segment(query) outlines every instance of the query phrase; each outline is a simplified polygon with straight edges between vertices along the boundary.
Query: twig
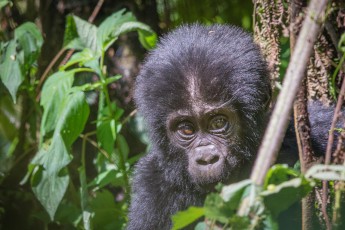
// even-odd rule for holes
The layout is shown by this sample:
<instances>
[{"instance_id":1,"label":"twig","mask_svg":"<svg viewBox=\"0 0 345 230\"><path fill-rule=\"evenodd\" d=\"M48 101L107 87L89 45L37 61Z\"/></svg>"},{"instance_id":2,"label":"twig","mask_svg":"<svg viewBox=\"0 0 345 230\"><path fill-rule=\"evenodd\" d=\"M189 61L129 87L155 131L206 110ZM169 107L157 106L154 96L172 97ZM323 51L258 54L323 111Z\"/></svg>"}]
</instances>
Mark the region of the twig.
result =
<instances>
[{"instance_id":1,"label":"twig","mask_svg":"<svg viewBox=\"0 0 345 230\"><path fill-rule=\"evenodd\" d=\"M94 21L94 20L98 14L104 2L104 0L99 0L92 13L88 20L88 22L93 23Z\"/></svg>"},{"instance_id":2,"label":"twig","mask_svg":"<svg viewBox=\"0 0 345 230\"><path fill-rule=\"evenodd\" d=\"M341 109L342 104L343 104L345 92L345 81L343 81L341 88L340 94L339 94L337 103L334 114L329 133L328 141L327 146L325 160L325 164L328 165L331 163L332 145L333 147L334 137L334 131ZM327 229L331 229L331 225L327 212L327 208L328 188L328 183L327 181L323 181L322 192L322 212L326 221Z\"/></svg>"},{"instance_id":3,"label":"twig","mask_svg":"<svg viewBox=\"0 0 345 230\"><path fill-rule=\"evenodd\" d=\"M91 139L86 135L82 134L78 135L83 139L87 140L87 141L103 154L109 162L114 164L116 165L115 163L107 152L99 146L96 142Z\"/></svg>"},{"instance_id":4,"label":"twig","mask_svg":"<svg viewBox=\"0 0 345 230\"><path fill-rule=\"evenodd\" d=\"M122 124L123 125L128 122L130 118L131 118L137 113L137 109L134 110L121 122Z\"/></svg>"},{"instance_id":5,"label":"twig","mask_svg":"<svg viewBox=\"0 0 345 230\"><path fill-rule=\"evenodd\" d=\"M306 171L311 165L314 161L315 156L311 146L310 135L310 124L308 116L307 99L307 82L305 76L301 84L296 97L293 108L294 108L294 120L296 136L298 147L299 157L301 165L301 172L305 173ZM315 200L315 192L314 190L302 199L302 230L314 229L313 228L315 216L315 210L314 206ZM290 48L292 55L295 48L297 36L298 32L300 28L298 23L295 23L301 18L299 18L301 14L303 5L303 1L299 0L299 1L291 1L290 6L291 11L290 14L290 24L291 28L290 39ZM303 74L306 75L306 70Z\"/></svg>"},{"instance_id":6,"label":"twig","mask_svg":"<svg viewBox=\"0 0 345 230\"><path fill-rule=\"evenodd\" d=\"M263 184L265 176L270 167L274 162L275 160L284 136L294 99L304 75L314 43L320 31L322 19L322 15L326 8L327 0L312 0L309 5L308 9L308 13L304 22L297 41L295 49L288 67L286 76L285 76L282 89L278 97L277 102L260 148L251 176L254 183L261 186Z\"/></svg>"}]
</instances>

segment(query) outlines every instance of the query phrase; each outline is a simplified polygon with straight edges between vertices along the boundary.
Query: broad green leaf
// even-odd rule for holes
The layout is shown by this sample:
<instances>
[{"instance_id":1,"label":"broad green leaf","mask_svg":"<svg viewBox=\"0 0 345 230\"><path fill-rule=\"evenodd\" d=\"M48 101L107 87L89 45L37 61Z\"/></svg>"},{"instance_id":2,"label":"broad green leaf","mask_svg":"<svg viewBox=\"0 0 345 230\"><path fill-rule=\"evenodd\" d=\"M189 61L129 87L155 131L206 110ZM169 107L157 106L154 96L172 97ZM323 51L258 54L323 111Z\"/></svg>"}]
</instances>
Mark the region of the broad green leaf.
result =
<instances>
[{"instance_id":1,"label":"broad green leaf","mask_svg":"<svg viewBox=\"0 0 345 230\"><path fill-rule=\"evenodd\" d=\"M194 206L190 207L187 210L178 212L174 215L172 217L173 224L173 228L171 229L176 230L181 229L189 225L203 216L204 216L205 212L205 209L201 207L192 207Z\"/></svg>"},{"instance_id":2,"label":"broad green leaf","mask_svg":"<svg viewBox=\"0 0 345 230\"><path fill-rule=\"evenodd\" d=\"M89 116L89 111L90 113L89 107L85 99L85 96L83 92L75 92L77 93L70 94L66 97L65 97L64 101L61 105L60 111L63 111L59 113L59 119L56 126L54 134L59 133L63 138L65 142L68 147L72 145L74 141L78 138L79 134L83 131L84 127Z\"/></svg>"},{"instance_id":3,"label":"broad green leaf","mask_svg":"<svg viewBox=\"0 0 345 230\"><path fill-rule=\"evenodd\" d=\"M236 209L238 206L240 201L244 194L245 189L250 185L252 184L251 180L247 179L227 186L224 186L222 189L221 195L222 199L226 202L228 206L234 209Z\"/></svg>"},{"instance_id":4,"label":"broad green leaf","mask_svg":"<svg viewBox=\"0 0 345 230\"><path fill-rule=\"evenodd\" d=\"M0 0L0 10L5 6L8 4L11 4L12 6L12 2L10 1L4 0Z\"/></svg>"},{"instance_id":5,"label":"broad green leaf","mask_svg":"<svg viewBox=\"0 0 345 230\"><path fill-rule=\"evenodd\" d=\"M18 27L15 31L15 38L18 42L20 46L20 47L24 52L24 59L22 65L24 66L24 70L27 71L31 68L32 64L35 63L40 53L41 47L43 43L43 38L40 31L36 25L34 23L30 22L26 22Z\"/></svg>"},{"instance_id":6,"label":"broad green leaf","mask_svg":"<svg viewBox=\"0 0 345 230\"><path fill-rule=\"evenodd\" d=\"M123 9L119 11L106 18L100 25L98 29L97 40L98 38L98 46L102 48L103 51L107 50L107 49L112 43L116 41L117 38L120 33L118 32L122 24L126 23L124 22L136 21L136 19L133 15L133 14L129 12L123 13L126 11Z\"/></svg>"},{"instance_id":7,"label":"broad green leaf","mask_svg":"<svg viewBox=\"0 0 345 230\"><path fill-rule=\"evenodd\" d=\"M69 163L72 159L67 150L65 143L60 135L55 135L51 145L46 149L42 148L37 154L32 161L31 164L42 166L42 168L38 168L35 173L33 173L31 180L31 185L34 193L37 198L43 206L48 213L52 221L54 219L55 213L66 191L69 181L69 176L64 169Z\"/></svg>"},{"instance_id":8,"label":"broad green leaf","mask_svg":"<svg viewBox=\"0 0 345 230\"><path fill-rule=\"evenodd\" d=\"M293 177L294 178L298 176L298 172L295 170L288 167L287 165L278 164L273 166L272 166L268 172L265 178L264 186L265 190L269 184L273 184L275 185L280 184L285 181L287 181Z\"/></svg>"},{"instance_id":9,"label":"broad green leaf","mask_svg":"<svg viewBox=\"0 0 345 230\"><path fill-rule=\"evenodd\" d=\"M93 71L99 75L101 74L101 70L99 66L99 57L94 56L94 54L89 48L85 48L80 52L75 53L71 58L65 65L61 67L61 70L64 70L74 65L78 64L78 66L83 66L91 68Z\"/></svg>"},{"instance_id":10,"label":"broad green leaf","mask_svg":"<svg viewBox=\"0 0 345 230\"><path fill-rule=\"evenodd\" d=\"M134 21L128 21L130 22L125 22L117 28L114 31L110 36L110 40L106 41L102 46L105 51L113 42L117 40L118 36L124 33L126 33L134 31L138 31L139 33L139 40L145 48L150 49L154 47L156 43L157 38L155 33L150 29L150 27L140 22Z\"/></svg>"},{"instance_id":11,"label":"broad green leaf","mask_svg":"<svg viewBox=\"0 0 345 230\"><path fill-rule=\"evenodd\" d=\"M11 40L8 44L5 51L4 52L4 59L0 61L0 78L3 83L6 87L10 94L15 104L16 102L16 96L18 89L22 82L23 82L24 78L23 70L20 64L21 60L20 62L21 57L17 56L19 55L16 50L16 42L15 40Z\"/></svg>"},{"instance_id":12,"label":"broad green leaf","mask_svg":"<svg viewBox=\"0 0 345 230\"><path fill-rule=\"evenodd\" d=\"M42 147L31 163L38 166L42 166L44 170L40 170L39 169L32 173L31 184L33 191L38 199L47 211L51 219L53 220L56 211L66 191L69 182L69 178L66 167L71 160L71 156L69 153L69 149L84 128L89 112L89 108L85 100L85 95L81 92L68 95L62 105L59 120L57 123L51 143L48 147Z\"/></svg>"},{"instance_id":13,"label":"broad green leaf","mask_svg":"<svg viewBox=\"0 0 345 230\"><path fill-rule=\"evenodd\" d=\"M111 45L117 40L119 35L133 31L138 31L139 35L139 40L145 48L149 49L154 47L156 43L157 39L156 35L150 27L143 23L137 21L133 14L129 12L124 13L126 10L122 10L115 13L102 22L98 29L98 39L99 47L102 47L103 52L108 49L110 45Z\"/></svg>"},{"instance_id":14,"label":"broad green leaf","mask_svg":"<svg viewBox=\"0 0 345 230\"><path fill-rule=\"evenodd\" d=\"M60 68L60 70L64 70L72 66L73 65L78 64L79 66L83 66L84 63L89 61L95 59L95 57L91 50L88 48L86 48L79 52L74 53L67 63Z\"/></svg>"},{"instance_id":15,"label":"broad green leaf","mask_svg":"<svg viewBox=\"0 0 345 230\"><path fill-rule=\"evenodd\" d=\"M77 38L73 40L65 46L63 47L66 49L82 50L86 47L85 46L81 40L82 39Z\"/></svg>"},{"instance_id":16,"label":"broad green leaf","mask_svg":"<svg viewBox=\"0 0 345 230\"><path fill-rule=\"evenodd\" d=\"M303 177L301 178L295 178L289 181L284 182L278 185L268 186L268 190L263 191L260 195L262 196L265 205L275 217L282 211L286 210L289 207L295 202L299 200L309 193L313 187L313 183L309 181Z\"/></svg>"},{"instance_id":17,"label":"broad green leaf","mask_svg":"<svg viewBox=\"0 0 345 230\"><path fill-rule=\"evenodd\" d=\"M73 16L74 21L76 28L77 33L79 38L81 42L84 46L84 48L88 48L94 52L94 53L99 55L100 53L100 47L98 47L97 40L97 36L98 32L97 27L86 21L76 16Z\"/></svg>"},{"instance_id":18,"label":"broad green leaf","mask_svg":"<svg viewBox=\"0 0 345 230\"><path fill-rule=\"evenodd\" d=\"M54 130L58 120L60 107L64 99L68 93L73 84L73 80L74 72L72 71L64 72L66 71L59 71L49 77L46 81L42 89L41 100L40 104L42 105L44 110L42 119L41 124L41 136L43 137L48 133Z\"/></svg>"},{"instance_id":19,"label":"broad green leaf","mask_svg":"<svg viewBox=\"0 0 345 230\"><path fill-rule=\"evenodd\" d=\"M129 148L126 140L121 134L119 134L116 140L116 145L118 149L119 153L120 154L122 155L122 159L125 161L127 161L128 156L129 152Z\"/></svg>"},{"instance_id":20,"label":"broad green leaf","mask_svg":"<svg viewBox=\"0 0 345 230\"><path fill-rule=\"evenodd\" d=\"M142 27L138 30L139 40L140 42L143 47L148 50L152 49L156 46L157 40L157 34L150 28L146 28Z\"/></svg>"},{"instance_id":21,"label":"broad green leaf","mask_svg":"<svg viewBox=\"0 0 345 230\"><path fill-rule=\"evenodd\" d=\"M308 178L312 178L322 180L339 180L345 181L345 166L343 165L314 165L307 171L305 176Z\"/></svg>"},{"instance_id":22,"label":"broad green leaf","mask_svg":"<svg viewBox=\"0 0 345 230\"><path fill-rule=\"evenodd\" d=\"M68 15L66 18L66 22L64 36L63 43L63 47L65 47L69 46L69 44L73 42L77 39L79 38L76 26L76 24L72 15ZM84 48L83 46L82 49Z\"/></svg>"},{"instance_id":23,"label":"broad green leaf","mask_svg":"<svg viewBox=\"0 0 345 230\"><path fill-rule=\"evenodd\" d=\"M101 148L103 148L110 156L114 152L114 148L115 140L117 135L116 128L116 124L114 119L110 119L112 120L108 120L100 121L97 125L97 139L99 143Z\"/></svg>"},{"instance_id":24,"label":"broad green leaf","mask_svg":"<svg viewBox=\"0 0 345 230\"><path fill-rule=\"evenodd\" d=\"M119 120L123 113L122 109L117 107L115 103L111 104L111 111L109 107L105 107L100 113L101 113L97 122L97 139L101 147L111 156L114 151L114 149L115 141L119 132L119 127L121 127L119 123Z\"/></svg>"},{"instance_id":25,"label":"broad green leaf","mask_svg":"<svg viewBox=\"0 0 345 230\"><path fill-rule=\"evenodd\" d=\"M81 211L79 207L79 205L72 203L65 202L61 202L61 203L59 206L55 215L55 219L57 223L62 223L60 224L64 225L64 223L68 223L74 227L74 229L78 229L79 226L80 228L81 216Z\"/></svg>"},{"instance_id":26,"label":"broad green leaf","mask_svg":"<svg viewBox=\"0 0 345 230\"><path fill-rule=\"evenodd\" d=\"M1 9L2 8L8 4L10 4L12 7L12 2L10 1L5 0L1 0L0 3L0 11Z\"/></svg>"}]
</instances>

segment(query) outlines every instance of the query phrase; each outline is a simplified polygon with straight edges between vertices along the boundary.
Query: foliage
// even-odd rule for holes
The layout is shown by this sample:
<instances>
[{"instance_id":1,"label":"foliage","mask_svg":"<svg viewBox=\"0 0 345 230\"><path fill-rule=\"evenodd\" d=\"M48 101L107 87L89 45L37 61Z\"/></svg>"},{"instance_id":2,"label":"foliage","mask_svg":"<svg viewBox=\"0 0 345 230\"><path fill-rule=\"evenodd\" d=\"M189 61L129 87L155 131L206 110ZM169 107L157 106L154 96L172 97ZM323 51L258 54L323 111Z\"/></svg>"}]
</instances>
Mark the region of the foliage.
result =
<instances>
[{"instance_id":1,"label":"foliage","mask_svg":"<svg viewBox=\"0 0 345 230\"><path fill-rule=\"evenodd\" d=\"M325 180L330 181L332 180L345 181L345 166L341 165L316 165L312 167L303 175L285 165L274 165L267 174L265 180L265 184L262 188L252 183L249 179L223 187L220 194L216 193L210 194L207 198L203 207L190 207L188 210L179 212L172 217L174 225L174 229L180 229L192 223L196 220L204 216L206 220L202 229L208 229L206 226L212 229L216 226L220 229L278 229L278 225L277 218L282 211L286 210L293 204L308 194L319 180ZM249 210L244 210L240 205L242 201L249 202Z\"/></svg>"},{"instance_id":2,"label":"foliage","mask_svg":"<svg viewBox=\"0 0 345 230\"><path fill-rule=\"evenodd\" d=\"M21 183L24 184L29 181L34 194L49 215L49 220L44 215L40 217L44 222L54 221L61 222L68 214L70 209L74 210L72 225L76 227L81 226L86 229L117 229L122 228L126 221L126 201L129 190L128 178L130 162L134 159L128 159L128 146L126 140L120 133L122 126L123 110L110 100L108 89L109 84L118 80L122 76L108 76L104 61L107 49L115 42L121 34L137 30L141 45L150 50L156 43L156 34L146 25L137 21L131 13L121 10L108 17L98 27L76 16L68 16L64 38L64 49L72 49L77 50L67 63L61 66L59 70L48 77L43 86L40 97L39 105L34 105L39 111L43 110L39 131L39 148L35 156L29 164L27 174ZM42 35L34 23L27 22L15 29L13 40L1 43L0 76L2 82L11 96L13 103L17 103L17 94L25 92L35 99L35 79L37 71L36 63L39 56L43 41ZM88 178L86 170L86 143L91 135L96 135L97 141L98 154L94 157L95 167L98 171L96 178ZM90 118L90 106L87 101L87 95L91 92L99 92L97 119L94 123ZM125 199L115 204L113 195L104 187L112 185L124 188ZM75 173L68 167L76 155L80 159L79 166L79 182L71 181L71 174ZM75 78L83 77L82 73L97 76L98 80L90 81L85 79L83 84L76 84ZM80 136L83 140L83 147L80 158L77 152L73 151L73 145ZM67 199L66 192L70 186L80 191L74 194L74 200ZM86 125L91 127L96 123L95 130L82 134Z\"/></svg>"}]
</instances>

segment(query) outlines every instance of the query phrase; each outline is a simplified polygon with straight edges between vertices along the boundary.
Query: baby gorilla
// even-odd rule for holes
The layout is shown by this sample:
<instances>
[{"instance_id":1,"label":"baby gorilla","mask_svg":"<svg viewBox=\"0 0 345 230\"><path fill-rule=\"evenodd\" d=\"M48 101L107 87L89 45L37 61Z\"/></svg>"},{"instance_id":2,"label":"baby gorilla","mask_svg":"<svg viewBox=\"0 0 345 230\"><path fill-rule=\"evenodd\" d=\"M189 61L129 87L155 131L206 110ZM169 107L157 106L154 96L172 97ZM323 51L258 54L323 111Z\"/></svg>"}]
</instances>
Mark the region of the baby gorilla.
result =
<instances>
[{"instance_id":1,"label":"baby gorilla","mask_svg":"<svg viewBox=\"0 0 345 230\"><path fill-rule=\"evenodd\" d=\"M267 68L257 45L254 44L250 35L237 27L221 25L205 26L195 24L188 26L184 26L163 37L155 50L150 53L143 66L136 82L135 99L140 114L144 117L152 145L148 154L140 160L136 167L133 185L133 196L130 208L128 230L162 230L171 228L171 215L192 205L201 206L206 195L219 181L226 184L240 180L247 176L254 160L262 135L266 120L271 91Z\"/></svg>"}]
</instances>

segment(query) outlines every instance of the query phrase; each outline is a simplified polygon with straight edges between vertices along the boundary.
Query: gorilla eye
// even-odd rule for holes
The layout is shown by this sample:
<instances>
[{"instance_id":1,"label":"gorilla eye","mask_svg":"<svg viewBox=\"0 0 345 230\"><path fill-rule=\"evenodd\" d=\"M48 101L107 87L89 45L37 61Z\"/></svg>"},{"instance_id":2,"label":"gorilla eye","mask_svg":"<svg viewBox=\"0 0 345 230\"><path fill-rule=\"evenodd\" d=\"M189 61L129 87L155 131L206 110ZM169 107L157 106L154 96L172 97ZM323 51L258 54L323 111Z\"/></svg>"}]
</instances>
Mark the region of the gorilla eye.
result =
<instances>
[{"instance_id":1,"label":"gorilla eye","mask_svg":"<svg viewBox=\"0 0 345 230\"><path fill-rule=\"evenodd\" d=\"M229 125L229 123L226 117L221 115L220 115L213 117L210 122L209 126L209 130L215 132L223 132L227 130Z\"/></svg>"},{"instance_id":2,"label":"gorilla eye","mask_svg":"<svg viewBox=\"0 0 345 230\"><path fill-rule=\"evenodd\" d=\"M186 137L194 135L195 131L195 130L192 124L188 122L181 122L183 123L178 124L177 128L177 132L182 136L188 136Z\"/></svg>"}]
</instances>

